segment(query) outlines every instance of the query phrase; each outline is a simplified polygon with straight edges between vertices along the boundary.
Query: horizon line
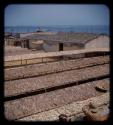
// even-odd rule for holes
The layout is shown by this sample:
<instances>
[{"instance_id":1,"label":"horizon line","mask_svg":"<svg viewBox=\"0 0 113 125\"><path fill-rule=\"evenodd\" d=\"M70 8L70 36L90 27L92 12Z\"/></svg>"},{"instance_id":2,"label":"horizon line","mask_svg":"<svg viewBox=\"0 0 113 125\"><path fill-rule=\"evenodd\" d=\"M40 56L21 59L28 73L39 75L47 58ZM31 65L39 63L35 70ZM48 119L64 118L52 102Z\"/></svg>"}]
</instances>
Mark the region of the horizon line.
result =
<instances>
[{"instance_id":1,"label":"horizon line","mask_svg":"<svg viewBox=\"0 0 113 125\"><path fill-rule=\"evenodd\" d=\"M57 25L8 25L3 27L15 27L26 26L30 27L31 26L35 27L33 26L37 27L36 26L38 27L43 26L110 26L105 24L104 25L102 24L98 24L92 25L94 24L87 25L89 24L84 25L86 24L82 25L69 25L71 24L67 25L59 25L55 24Z\"/></svg>"}]
</instances>

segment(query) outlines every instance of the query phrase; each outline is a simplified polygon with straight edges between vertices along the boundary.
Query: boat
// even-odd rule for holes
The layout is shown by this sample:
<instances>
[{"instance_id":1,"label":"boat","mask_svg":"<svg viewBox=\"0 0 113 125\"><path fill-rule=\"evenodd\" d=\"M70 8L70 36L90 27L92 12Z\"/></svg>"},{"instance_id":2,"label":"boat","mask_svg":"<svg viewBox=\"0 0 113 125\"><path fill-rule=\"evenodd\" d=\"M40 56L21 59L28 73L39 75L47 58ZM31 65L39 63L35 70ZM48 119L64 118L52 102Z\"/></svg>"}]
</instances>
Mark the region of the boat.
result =
<instances>
[{"instance_id":1,"label":"boat","mask_svg":"<svg viewBox=\"0 0 113 125\"><path fill-rule=\"evenodd\" d=\"M44 32L44 30L43 30L39 27L37 31L35 32Z\"/></svg>"}]
</instances>

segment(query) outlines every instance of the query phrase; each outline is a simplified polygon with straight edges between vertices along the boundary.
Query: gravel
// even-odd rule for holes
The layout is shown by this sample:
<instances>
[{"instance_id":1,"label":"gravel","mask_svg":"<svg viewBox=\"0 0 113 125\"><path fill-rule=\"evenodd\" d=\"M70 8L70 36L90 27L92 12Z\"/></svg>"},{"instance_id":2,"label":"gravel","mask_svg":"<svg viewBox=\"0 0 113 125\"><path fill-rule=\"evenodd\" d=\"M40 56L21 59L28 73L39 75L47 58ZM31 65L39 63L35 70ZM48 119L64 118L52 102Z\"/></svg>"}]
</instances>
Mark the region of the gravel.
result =
<instances>
[{"instance_id":1,"label":"gravel","mask_svg":"<svg viewBox=\"0 0 113 125\"><path fill-rule=\"evenodd\" d=\"M58 86L69 83L76 82L82 80L86 80L90 78L94 78L109 74L109 64L105 64L103 65L95 66L81 69L68 71L58 73L54 74L50 74L43 76L32 78L23 79L10 81L6 81L4 85L5 92L5 96L9 96L18 95L24 93L33 91L37 91L37 90L42 88L44 89L48 87L54 86Z\"/></svg>"},{"instance_id":2,"label":"gravel","mask_svg":"<svg viewBox=\"0 0 113 125\"><path fill-rule=\"evenodd\" d=\"M94 102L95 103L99 106L103 105L104 104L109 102L110 101L109 96L110 96L109 93L104 93L106 94L102 94L102 95L90 98L87 99L82 101L73 102L69 104L64 105L60 107L46 111L42 112L36 114L21 118L22 119L18 119L18 121L52 121L59 120L59 115L62 114L66 114L68 116L80 117L82 114L81 115L82 111L82 107L89 104L90 102Z\"/></svg>"},{"instance_id":3,"label":"gravel","mask_svg":"<svg viewBox=\"0 0 113 125\"><path fill-rule=\"evenodd\" d=\"M11 80L18 79L27 78L35 76L42 75L50 73L56 73L54 72L64 71L72 69L82 68L88 66L92 66L94 65L108 63L109 61L109 56L101 56L99 57L85 58L73 60L63 61L49 63L39 64L31 65L20 67L5 69L5 80Z\"/></svg>"},{"instance_id":4,"label":"gravel","mask_svg":"<svg viewBox=\"0 0 113 125\"><path fill-rule=\"evenodd\" d=\"M97 91L96 92L95 85L97 84L101 81L106 82L106 79L101 80L97 81L93 82L93 84L91 84L91 82L84 84L72 87L64 88L66 89L57 90L50 92L49 92L42 94L31 96L15 100L5 102L4 104L5 110L5 117L8 119L13 119L11 120L22 118L26 116L28 116L41 112L45 111L62 106L66 104L68 104L76 101L80 101L93 97L103 94ZM109 79L107 79L107 82L109 82Z\"/></svg>"}]
</instances>

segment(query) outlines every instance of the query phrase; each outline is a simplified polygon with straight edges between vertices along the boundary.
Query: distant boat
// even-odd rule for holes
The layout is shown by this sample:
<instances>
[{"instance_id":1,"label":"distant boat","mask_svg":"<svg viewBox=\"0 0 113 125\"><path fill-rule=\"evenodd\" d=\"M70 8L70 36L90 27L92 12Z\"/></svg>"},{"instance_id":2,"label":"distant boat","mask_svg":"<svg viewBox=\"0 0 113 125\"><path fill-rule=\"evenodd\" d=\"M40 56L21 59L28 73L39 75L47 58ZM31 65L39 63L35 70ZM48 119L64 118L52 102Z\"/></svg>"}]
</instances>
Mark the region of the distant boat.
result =
<instances>
[{"instance_id":1,"label":"distant boat","mask_svg":"<svg viewBox=\"0 0 113 125\"><path fill-rule=\"evenodd\" d=\"M35 32L44 32L44 30L43 30L39 27L37 31Z\"/></svg>"}]
</instances>

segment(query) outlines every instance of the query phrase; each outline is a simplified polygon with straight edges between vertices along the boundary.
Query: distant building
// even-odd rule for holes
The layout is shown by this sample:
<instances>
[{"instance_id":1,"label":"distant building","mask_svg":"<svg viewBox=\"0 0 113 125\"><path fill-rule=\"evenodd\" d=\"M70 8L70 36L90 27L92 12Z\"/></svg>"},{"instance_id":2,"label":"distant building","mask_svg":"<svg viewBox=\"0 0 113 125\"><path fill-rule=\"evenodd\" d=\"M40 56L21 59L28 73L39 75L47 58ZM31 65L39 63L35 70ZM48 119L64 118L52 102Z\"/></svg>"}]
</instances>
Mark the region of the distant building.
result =
<instances>
[{"instance_id":1,"label":"distant building","mask_svg":"<svg viewBox=\"0 0 113 125\"><path fill-rule=\"evenodd\" d=\"M47 52L61 51L72 50L82 49L95 48L109 48L110 46L110 40L109 36L108 36L104 34L87 33L83 33L67 32L49 33L50 32L46 33L42 32L44 33L37 33L28 35L22 38L15 38L9 37L6 42L6 45L8 42L8 45L20 46L26 48L40 50L42 49Z\"/></svg>"},{"instance_id":2,"label":"distant building","mask_svg":"<svg viewBox=\"0 0 113 125\"><path fill-rule=\"evenodd\" d=\"M60 49L60 43L64 44L63 45L63 51L70 50L84 49L91 48L109 48L110 40L109 41L109 36L105 35L88 33L64 33L63 35L63 32L61 36L59 33L59 37L58 41L56 37L56 39L51 39L53 38L46 40L44 40L44 42L43 46L44 50L48 52L51 51L59 51ZM63 36L64 34L68 36Z\"/></svg>"}]
</instances>

